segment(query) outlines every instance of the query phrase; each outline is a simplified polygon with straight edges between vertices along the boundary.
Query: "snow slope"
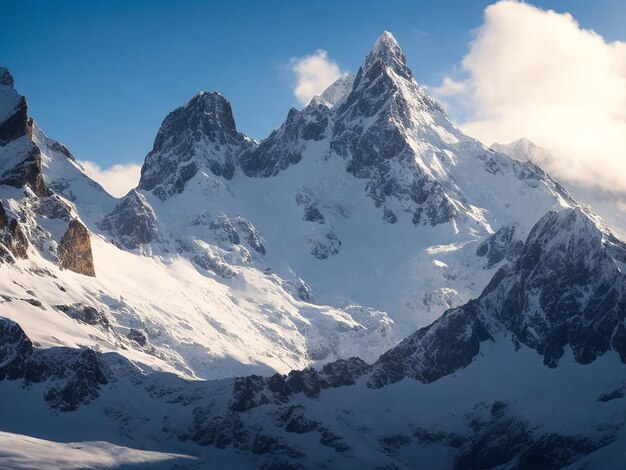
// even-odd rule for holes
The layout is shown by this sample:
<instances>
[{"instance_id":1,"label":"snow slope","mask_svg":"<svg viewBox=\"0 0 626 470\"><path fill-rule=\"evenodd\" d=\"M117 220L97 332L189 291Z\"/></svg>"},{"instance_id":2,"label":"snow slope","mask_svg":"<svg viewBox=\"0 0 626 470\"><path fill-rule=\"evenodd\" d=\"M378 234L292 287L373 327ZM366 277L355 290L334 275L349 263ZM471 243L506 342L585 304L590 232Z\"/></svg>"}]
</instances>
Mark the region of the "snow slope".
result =
<instances>
[{"instance_id":1,"label":"snow slope","mask_svg":"<svg viewBox=\"0 0 626 470\"><path fill-rule=\"evenodd\" d=\"M116 199L91 180L64 146L48 138L32 122L30 132L0 148L8 168L25 157L14 146L36 147L45 192L37 194L7 185L1 186L0 197L11 218L19 219L30 242L28 259L0 265L6 315L15 320L40 344L86 345L120 353L146 366L179 373L192 378L216 378L255 372L285 371L356 355L371 361L403 337L480 293L496 270L513 259L514 250L542 214L553 207L576 205L566 192L532 163L522 163L490 150L461 132L448 118L443 108L416 83L392 34L382 34L355 77L344 77L301 111L292 109L283 125L258 144L237 131L228 100L216 93L200 93L166 117L143 167L140 185L123 198ZM58 268L57 247L69 221L78 217L90 231L96 278L90 278ZM42 304L33 310L21 299ZM38 312L26 317L22 314L25 308ZM37 327L45 315L47 329Z\"/></svg>"}]
</instances>

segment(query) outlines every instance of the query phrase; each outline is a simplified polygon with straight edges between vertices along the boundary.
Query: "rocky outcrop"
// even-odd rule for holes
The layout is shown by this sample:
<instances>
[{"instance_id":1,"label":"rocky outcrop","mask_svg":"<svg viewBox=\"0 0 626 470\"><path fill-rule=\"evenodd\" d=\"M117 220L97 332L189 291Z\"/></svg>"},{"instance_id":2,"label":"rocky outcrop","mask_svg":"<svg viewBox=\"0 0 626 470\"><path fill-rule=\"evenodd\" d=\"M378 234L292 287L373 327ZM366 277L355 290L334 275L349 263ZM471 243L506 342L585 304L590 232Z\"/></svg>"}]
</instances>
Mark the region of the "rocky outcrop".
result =
<instances>
[{"instance_id":1,"label":"rocky outcrop","mask_svg":"<svg viewBox=\"0 0 626 470\"><path fill-rule=\"evenodd\" d=\"M32 140L34 122L28 115L28 107L25 97L19 95L13 87L13 79L8 70L0 66L0 147L15 142L15 154L9 166L3 165L4 162L0 162L0 168L5 168L0 175L0 183L16 187L21 187L28 185L36 195L43 196L50 194L43 180L41 157L41 151Z\"/></svg>"},{"instance_id":2,"label":"rocky outcrop","mask_svg":"<svg viewBox=\"0 0 626 470\"><path fill-rule=\"evenodd\" d=\"M522 240L516 239L516 233L517 227L514 225L510 225L501 228L479 245L476 251L476 255L480 257L484 257L486 260L485 268L489 269L504 260L513 261L520 255L524 244Z\"/></svg>"},{"instance_id":3,"label":"rocky outcrop","mask_svg":"<svg viewBox=\"0 0 626 470\"><path fill-rule=\"evenodd\" d=\"M253 141L237 131L229 102L218 93L201 92L193 98L184 106L178 108L168 115L163 122L156 137L152 151L147 156L142 167L139 188L150 191L163 200L183 191L187 182L202 168L206 168L210 173L228 180L234 176L236 161L240 153L254 146Z\"/></svg>"},{"instance_id":4,"label":"rocky outcrop","mask_svg":"<svg viewBox=\"0 0 626 470\"><path fill-rule=\"evenodd\" d=\"M0 230L4 230L7 228L8 224L8 218L2 202L0 200Z\"/></svg>"},{"instance_id":5,"label":"rocky outcrop","mask_svg":"<svg viewBox=\"0 0 626 470\"><path fill-rule=\"evenodd\" d=\"M1 259L8 262L13 262L11 255L16 258L27 259L27 252L29 244L27 239L23 232L17 219L10 219L6 213L1 201L0 202L0 241L2 248L0 254ZM10 255L5 251L4 246L10 253Z\"/></svg>"},{"instance_id":6,"label":"rocky outcrop","mask_svg":"<svg viewBox=\"0 0 626 470\"><path fill-rule=\"evenodd\" d=\"M50 193L44 181L42 169L41 152L35 143L29 141L25 148L18 151L19 154L18 163L0 175L0 184L4 184L20 188L27 185L37 196L48 196Z\"/></svg>"},{"instance_id":7,"label":"rocky outcrop","mask_svg":"<svg viewBox=\"0 0 626 470\"><path fill-rule=\"evenodd\" d=\"M75 219L70 222L66 231L60 241L58 248L59 263L61 267L83 275L95 277L95 271L89 232L85 226L79 221Z\"/></svg>"},{"instance_id":8,"label":"rocky outcrop","mask_svg":"<svg viewBox=\"0 0 626 470\"><path fill-rule=\"evenodd\" d=\"M0 105L0 147L25 135L32 136L32 120L28 116L28 108L26 100L23 96L18 95L14 88L14 81L8 69L4 67L0 67L0 94L2 103Z\"/></svg>"},{"instance_id":9,"label":"rocky outcrop","mask_svg":"<svg viewBox=\"0 0 626 470\"><path fill-rule=\"evenodd\" d=\"M135 249L159 239L156 218L154 211L144 196L136 190L132 190L120 201L110 213L106 215L100 225L100 228L108 232L112 235L115 242L126 248Z\"/></svg>"},{"instance_id":10,"label":"rocky outcrop","mask_svg":"<svg viewBox=\"0 0 626 470\"><path fill-rule=\"evenodd\" d=\"M106 329L110 329L111 327L108 317L103 311L99 310L92 306L79 303L69 305L58 305L54 307L65 314L69 317L80 322L93 326L97 326Z\"/></svg>"},{"instance_id":11,"label":"rocky outcrop","mask_svg":"<svg viewBox=\"0 0 626 470\"><path fill-rule=\"evenodd\" d=\"M329 120L329 108L321 102L313 102L300 112L294 108L290 110L284 123L277 129L272 132L269 137L263 140L258 147L250 149L242 154L239 160L242 170L246 176L267 178L276 175L290 166L298 163L302 158L302 153L307 141L318 141L324 138Z\"/></svg>"},{"instance_id":12,"label":"rocky outcrop","mask_svg":"<svg viewBox=\"0 0 626 470\"><path fill-rule=\"evenodd\" d=\"M506 403L495 401L491 407L489 420L473 419L470 423L475 431L473 437L461 447L460 453L454 464L454 470L465 470L499 468L534 469L552 469L563 468L584 456L611 442L614 438L611 432L595 440L581 435L564 435L553 433L538 433L529 422L512 415Z\"/></svg>"},{"instance_id":13,"label":"rocky outcrop","mask_svg":"<svg viewBox=\"0 0 626 470\"><path fill-rule=\"evenodd\" d=\"M27 259L27 252L29 244L27 239L23 232L19 223L16 219L12 219L9 223L7 236L5 239L5 243L15 258Z\"/></svg>"},{"instance_id":14,"label":"rocky outcrop","mask_svg":"<svg viewBox=\"0 0 626 470\"><path fill-rule=\"evenodd\" d=\"M53 408L63 411L74 411L81 405L88 404L99 396L101 386L107 384L108 380L104 372L105 368L98 355L92 349L57 348L37 349L18 324L10 320L0 317L0 380L21 380L25 384L41 384L45 401Z\"/></svg>"},{"instance_id":15,"label":"rocky outcrop","mask_svg":"<svg viewBox=\"0 0 626 470\"><path fill-rule=\"evenodd\" d=\"M626 364L626 277L618 266L626 257L626 245L620 242L604 227L581 209L576 208L547 213L533 228L515 262L498 270L479 297L458 308L451 309L429 326L421 329L379 358L369 381L369 386L377 388L409 377L428 383L468 366L480 352L482 342L491 341L499 334L510 334L517 345L523 344L537 351L548 367L556 367L566 348L570 348L576 361L583 364L590 363L608 351L614 350Z\"/></svg>"}]
</instances>

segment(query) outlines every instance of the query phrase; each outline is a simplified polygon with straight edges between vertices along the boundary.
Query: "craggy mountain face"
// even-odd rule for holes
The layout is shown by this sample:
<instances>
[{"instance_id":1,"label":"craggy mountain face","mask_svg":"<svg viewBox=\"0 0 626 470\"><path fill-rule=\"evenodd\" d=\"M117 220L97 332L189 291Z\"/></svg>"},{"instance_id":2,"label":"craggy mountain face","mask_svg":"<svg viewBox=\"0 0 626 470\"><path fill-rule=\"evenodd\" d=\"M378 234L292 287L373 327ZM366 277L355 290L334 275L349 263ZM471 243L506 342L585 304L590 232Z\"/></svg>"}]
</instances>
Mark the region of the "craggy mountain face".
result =
<instances>
[{"instance_id":1,"label":"craggy mountain face","mask_svg":"<svg viewBox=\"0 0 626 470\"><path fill-rule=\"evenodd\" d=\"M626 246L581 209L564 209L558 212L549 212L533 228L516 261L497 272L479 297L456 309L449 310L436 322L408 337L378 360L370 384L376 387L410 377L426 382L431 382L470 364L480 352L482 343L503 335L518 348L523 346L536 350L548 367L556 367L567 349L575 361L587 365L612 350L626 363L626 278L623 271L626 258Z\"/></svg>"},{"instance_id":2,"label":"craggy mountain face","mask_svg":"<svg viewBox=\"0 0 626 470\"><path fill-rule=\"evenodd\" d=\"M355 75L342 77L301 110L291 109L284 123L258 144L237 131L229 102L217 93L202 92L167 116L145 161L139 186L117 200L86 175L67 147L45 136L32 120L6 69L0 69L0 286L0 393L17 406L0 411L1 431L25 433L24 422L44 422L40 437L64 442L87 439L193 456L193 465L265 468L374 467L412 468L420 462L440 468L557 468L577 462L591 467L606 458L615 469L623 465L623 374L626 349L624 278L626 248L589 210L583 209L552 178L530 161L519 161L489 149L454 126L439 103L417 84L394 37L384 32ZM89 436L77 433L91 422Z\"/></svg>"},{"instance_id":3,"label":"craggy mountain face","mask_svg":"<svg viewBox=\"0 0 626 470\"><path fill-rule=\"evenodd\" d=\"M499 271L479 298L448 312L432 324L416 332L370 365L356 357L326 364L320 369L308 369L264 377L256 375L218 381L185 382L175 375L145 373L122 357L69 348L38 349L15 322L0 321L0 380L25 387L26 403L41 402L51 409L69 412L65 422L89 418L97 430L112 427L124 442L179 455L193 455L191 465L236 466L240 468L355 468L359 466L413 468L419 462L438 468L474 469L483 468L560 468L575 464L587 468L621 468L626 461L623 450L624 396L624 293L626 282L622 270L626 249L600 223L578 208L548 213L534 226L515 263ZM30 412L20 402L13 413L28 416ZM92 439L101 439L105 432L92 432ZM51 414L50 423L62 418Z\"/></svg>"},{"instance_id":4,"label":"craggy mountain face","mask_svg":"<svg viewBox=\"0 0 626 470\"><path fill-rule=\"evenodd\" d=\"M509 258L491 262L477 254L477 245L499 230L516 226L508 243L518 246L533 225L548 209L576 204L560 186L531 162L520 162L492 151L460 131L450 121L442 107L416 83L401 50L391 33L383 33L355 76L344 76L302 110L290 109L285 122L258 145L237 132L228 102L216 93L201 93L166 118L143 167L139 187L95 225L119 246L152 255L177 253L211 276L229 280L242 267L275 274L288 292L306 291L306 301L345 309L353 305L379 310L393 321L397 339L439 316L442 311L478 295L496 269ZM247 231L263 241L263 253L247 242Z\"/></svg>"},{"instance_id":5,"label":"craggy mountain face","mask_svg":"<svg viewBox=\"0 0 626 470\"><path fill-rule=\"evenodd\" d=\"M241 152L256 145L253 141L237 131L229 102L218 93L200 92L185 105L175 110L166 117L156 137L152 151L148 154L142 167L139 188L152 192L163 200L184 190L186 183L199 171L207 170L228 180L233 179L235 168L235 160Z\"/></svg>"}]
</instances>

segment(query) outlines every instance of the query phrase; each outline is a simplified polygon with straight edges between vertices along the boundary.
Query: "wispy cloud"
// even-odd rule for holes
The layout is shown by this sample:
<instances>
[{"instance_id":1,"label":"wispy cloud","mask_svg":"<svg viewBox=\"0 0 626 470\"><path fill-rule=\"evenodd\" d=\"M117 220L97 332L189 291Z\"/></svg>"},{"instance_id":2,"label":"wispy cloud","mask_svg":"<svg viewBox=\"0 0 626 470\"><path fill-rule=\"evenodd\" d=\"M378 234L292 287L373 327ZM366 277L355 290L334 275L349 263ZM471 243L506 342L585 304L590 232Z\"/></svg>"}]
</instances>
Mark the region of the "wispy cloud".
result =
<instances>
[{"instance_id":1,"label":"wispy cloud","mask_svg":"<svg viewBox=\"0 0 626 470\"><path fill-rule=\"evenodd\" d=\"M626 190L626 42L608 42L595 32L581 28L572 15L543 10L521 2L505 0L486 7L484 23L478 30L461 65L462 76L456 80L446 77L440 87L432 88L434 93L456 106L458 112L469 117L462 126L465 131L489 144L495 141L505 143L521 137L526 137L552 151L553 158L545 163L547 170L564 179L614 189Z\"/></svg>"},{"instance_id":2,"label":"wispy cloud","mask_svg":"<svg viewBox=\"0 0 626 470\"><path fill-rule=\"evenodd\" d=\"M117 164L107 168L101 168L97 163L89 161L79 161L87 174L101 185L112 195L118 197L124 196L129 190L137 186L140 176L141 166L134 163L122 164Z\"/></svg>"},{"instance_id":3,"label":"wispy cloud","mask_svg":"<svg viewBox=\"0 0 626 470\"><path fill-rule=\"evenodd\" d=\"M302 57L295 57L290 60L291 69L296 77L296 85L294 89L294 94L300 103L304 105L308 104L312 97L320 94L330 85L339 78L347 74L341 70L337 63L328 58L327 51L320 49L313 54Z\"/></svg>"}]
</instances>

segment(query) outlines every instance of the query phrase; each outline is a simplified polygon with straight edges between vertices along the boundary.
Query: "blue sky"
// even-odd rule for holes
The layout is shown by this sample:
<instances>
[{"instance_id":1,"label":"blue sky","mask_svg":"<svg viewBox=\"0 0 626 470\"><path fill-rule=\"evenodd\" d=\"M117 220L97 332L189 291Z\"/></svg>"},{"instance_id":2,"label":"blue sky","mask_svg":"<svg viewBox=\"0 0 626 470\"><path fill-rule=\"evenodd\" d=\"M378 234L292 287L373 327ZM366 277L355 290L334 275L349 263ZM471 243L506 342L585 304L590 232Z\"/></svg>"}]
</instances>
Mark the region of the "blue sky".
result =
<instances>
[{"instance_id":1,"label":"blue sky","mask_svg":"<svg viewBox=\"0 0 626 470\"><path fill-rule=\"evenodd\" d=\"M299 105L293 93L295 78L289 67L289 58L305 56L323 48L342 69L355 72L380 32L390 29L399 41L419 82L437 86L467 52L473 29L481 24L486 1L289 1L106 1L32 1L4 2L0 19L0 63L12 70L18 91L28 97L31 113L48 135L67 144L78 159L94 161L104 167L128 161L142 162L165 115L200 90L217 90L231 101L239 130L260 140L283 121L290 107ZM584 28L592 28L608 40L625 39L626 3L620 0L563 0L534 2L536 6L570 12Z\"/></svg>"}]
</instances>

